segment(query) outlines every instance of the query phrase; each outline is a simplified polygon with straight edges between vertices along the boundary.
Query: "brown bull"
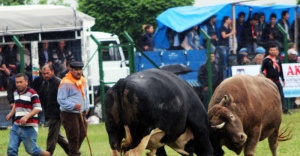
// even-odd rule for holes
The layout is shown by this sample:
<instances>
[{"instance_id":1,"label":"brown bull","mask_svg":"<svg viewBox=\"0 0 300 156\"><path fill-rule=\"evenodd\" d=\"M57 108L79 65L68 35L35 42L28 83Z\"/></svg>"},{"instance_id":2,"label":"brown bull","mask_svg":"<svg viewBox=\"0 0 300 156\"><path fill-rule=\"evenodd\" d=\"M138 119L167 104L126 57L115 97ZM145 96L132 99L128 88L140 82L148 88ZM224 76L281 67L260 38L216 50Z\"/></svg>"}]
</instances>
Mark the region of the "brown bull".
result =
<instances>
[{"instance_id":1,"label":"brown bull","mask_svg":"<svg viewBox=\"0 0 300 156\"><path fill-rule=\"evenodd\" d=\"M272 81L262 76L258 76L238 75L224 80L216 89L209 104L208 114L211 126L215 128L215 133L219 138L220 144L226 146L237 154L240 154L244 147L244 154L248 156L253 156L257 143L262 140L268 138L270 148L273 156L277 156L276 152L278 144L278 141L285 140L279 136L279 129L282 119L281 115L282 111L280 95L276 86Z\"/></svg>"}]
</instances>

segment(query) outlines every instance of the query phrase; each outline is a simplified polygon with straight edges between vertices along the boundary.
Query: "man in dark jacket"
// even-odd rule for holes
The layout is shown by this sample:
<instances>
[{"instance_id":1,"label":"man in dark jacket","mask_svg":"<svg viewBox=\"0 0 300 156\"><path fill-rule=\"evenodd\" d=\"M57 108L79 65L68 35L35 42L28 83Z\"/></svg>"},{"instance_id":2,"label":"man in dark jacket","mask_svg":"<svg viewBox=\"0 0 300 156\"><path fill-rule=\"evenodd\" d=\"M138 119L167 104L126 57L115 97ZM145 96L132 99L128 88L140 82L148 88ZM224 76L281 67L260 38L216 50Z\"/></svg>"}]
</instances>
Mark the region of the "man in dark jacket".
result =
<instances>
[{"instance_id":1,"label":"man in dark jacket","mask_svg":"<svg viewBox=\"0 0 300 156\"><path fill-rule=\"evenodd\" d=\"M216 25L216 15L214 15L210 17L208 22L206 23L204 27L206 31L206 32L211 38L211 42L214 47L214 50L218 45L218 33ZM206 42L206 40L203 41ZM206 46L206 43L205 44Z\"/></svg>"},{"instance_id":2,"label":"man in dark jacket","mask_svg":"<svg viewBox=\"0 0 300 156\"><path fill-rule=\"evenodd\" d=\"M290 24L288 20L289 20L289 13L285 10L283 11L282 11L281 15L281 19L277 22L280 24L287 34L287 37L288 41L292 41L292 37L291 34L292 34L290 30L292 30L289 28L291 28Z\"/></svg>"},{"instance_id":3,"label":"man in dark jacket","mask_svg":"<svg viewBox=\"0 0 300 156\"><path fill-rule=\"evenodd\" d=\"M251 53L255 53L255 49L257 46L257 35L255 31L255 28L258 23L259 18L257 13L249 20L248 19L244 25L242 33L243 42L245 43L245 47L247 47L248 53L253 54Z\"/></svg>"},{"instance_id":4,"label":"man in dark jacket","mask_svg":"<svg viewBox=\"0 0 300 156\"><path fill-rule=\"evenodd\" d=\"M200 66L198 73L198 80L201 84L203 88L203 94L204 98L203 103L207 111L209 102L208 91L208 75L207 64L208 64L207 62ZM212 90L213 92L216 88L221 82L223 80L222 71L220 71L216 63L215 62L215 54L213 53L212 52L210 58L211 56L212 68Z\"/></svg>"},{"instance_id":5,"label":"man in dark jacket","mask_svg":"<svg viewBox=\"0 0 300 156\"><path fill-rule=\"evenodd\" d=\"M54 152L57 143L62 147L64 151L68 154L69 150L68 145L68 141L61 135L60 130L61 125L60 114L60 106L57 101L57 97L58 87L60 84L61 79L55 76L53 66L48 64L46 64L42 69L42 73L44 80L39 91L39 94L41 102L44 107L45 113L45 118L48 123L49 128L48 130L47 145L47 149L51 154L51 156Z\"/></svg>"}]
</instances>

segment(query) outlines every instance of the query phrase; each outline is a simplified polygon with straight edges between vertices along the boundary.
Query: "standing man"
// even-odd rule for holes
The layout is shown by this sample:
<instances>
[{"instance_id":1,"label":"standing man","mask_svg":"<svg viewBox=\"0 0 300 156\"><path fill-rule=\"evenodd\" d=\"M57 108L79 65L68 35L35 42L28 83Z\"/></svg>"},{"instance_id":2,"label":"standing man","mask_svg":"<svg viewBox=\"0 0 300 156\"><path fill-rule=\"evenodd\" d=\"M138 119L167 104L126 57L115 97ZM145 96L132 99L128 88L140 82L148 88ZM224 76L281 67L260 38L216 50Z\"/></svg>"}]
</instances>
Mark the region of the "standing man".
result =
<instances>
[{"instance_id":1,"label":"standing man","mask_svg":"<svg viewBox=\"0 0 300 156\"><path fill-rule=\"evenodd\" d=\"M200 66L198 73L198 81L202 84L203 88L203 92L202 92L204 97L203 104L207 111L208 109L209 100L208 79L208 69L207 71L208 60L207 62ZM215 54L213 53L211 53L210 58L211 56L212 70L212 92L214 92L214 91L219 84L220 84L223 79L223 76L222 71L220 71L216 63L215 62Z\"/></svg>"},{"instance_id":2,"label":"standing man","mask_svg":"<svg viewBox=\"0 0 300 156\"><path fill-rule=\"evenodd\" d=\"M21 142L23 142L26 152L31 155L50 156L50 152L43 150L37 146L36 142L38 133L37 134L38 128L38 123L37 114L42 110L38 94L32 89L27 87L28 85L28 78L24 73L20 73L15 76L16 88L18 89L14 93L14 102L13 107L10 113L5 117L8 121L15 113L14 123L10 132L10 137L8 145L7 154L9 156L18 156L18 149Z\"/></svg>"},{"instance_id":3,"label":"standing man","mask_svg":"<svg viewBox=\"0 0 300 156\"><path fill-rule=\"evenodd\" d=\"M46 41L44 41L42 46L43 46L42 50L39 52L39 64L41 69L45 64L49 63L52 64L51 59L52 61L52 54L50 50L49 49L49 43Z\"/></svg>"},{"instance_id":4,"label":"standing man","mask_svg":"<svg viewBox=\"0 0 300 156\"><path fill-rule=\"evenodd\" d=\"M290 25L288 19L289 21L289 15L288 11L284 10L283 12L282 10L281 17L281 18L278 22L283 28L287 34L287 37L288 41L292 41L290 29Z\"/></svg>"},{"instance_id":5,"label":"standing man","mask_svg":"<svg viewBox=\"0 0 300 156\"><path fill-rule=\"evenodd\" d=\"M216 24L216 16L218 15L214 15L210 17L208 23L205 24L204 29L205 31L206 29L206 33L211 37L211 43L213 46L212 48L214 52L215 50L215 49L218 45L218 34ZM205 42L207 41L205 40L204 40ZM206 43L203 44L206 45Z\"/></svg>"},{"instance_id":6,"label":"standing man","mask_svg":"<svg viewBox=\"0 0 300 156\"><path fill-rule=\"evenodd\" d=\"M53 66L49 64L46 64L42 69L42 73L44 80L42 83L39 93L42 105L44 106L45 118L47 122L49 127L48 131L47 144L47 151L48 151L53 155L55 148L57 143L62 147L66 154L68 154L69 150L68 145L69 147L68 141L61 134L60 129L61 125L60 114L60 107L57 101L57 95L59 84L60 86L61 79L55 76Z\"/></svg>"},{"instance_id":7,"label":"standing man","mask_svg":"<svg viewBox=\"0 0 300 156\"><path fill-rule=\"evenodd\" d=\"M70 70L62 80L58 90L57 100L60 105L61 114L60 115L62 123L66 132L67 138L69 142L69 151L68 156L76 156L80 155L79 150L84 139L86 135L86 121L84 120L82 115L88 115L89 105L87 91L87 84L85 79L82 75L82 70L83 66L84 66L82 62L75 61L70 63Z\"/></svg>"},{"instance_id":8,"label":"standing man","mask_svg":"<svg viewBox=\"0 0 300 156\"><path fill-rule=\"evenodd\" d=\"M261 69L261 72L268 78L275 83L278 88L281 98L282 105L282 109L284 114L289 114L288 110L286 106L285 100L283 92L283 88L285 85L285 80L284 78L282 65L280 59L278 59L279 52L278 48L274 45L270 45L269 49L269 53L265 58L263 61ZM279 78L281 78L281 79L283 83L283 87L282 85Z\"/></svg>"}]
</instances>

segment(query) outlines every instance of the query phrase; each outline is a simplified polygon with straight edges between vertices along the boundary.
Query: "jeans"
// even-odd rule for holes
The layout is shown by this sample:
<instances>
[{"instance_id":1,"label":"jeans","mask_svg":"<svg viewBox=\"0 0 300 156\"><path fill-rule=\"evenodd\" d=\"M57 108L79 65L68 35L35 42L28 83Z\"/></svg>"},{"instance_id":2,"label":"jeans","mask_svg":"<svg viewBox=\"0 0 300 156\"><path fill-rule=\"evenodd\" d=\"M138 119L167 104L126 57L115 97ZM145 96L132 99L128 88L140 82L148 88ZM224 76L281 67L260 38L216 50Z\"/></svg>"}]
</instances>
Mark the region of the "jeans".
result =
<instances>
[{"instance_id":1,"label":"jeans","mask_svg":"<svg viewBox=\"0 0 300 156\"><path fill-rule=\"evenodd\" d=\"M61 118L62 124L66 132L66 135L69 142L69 151L68 156L79 156L80 154L79 150L84 139L86 135L86 133L84 127L87 128L87 124L84 118L82 122L81 114L77 113L61 112L60 116Z\"/></svg>"},{"instance_id":2,"label":"jeans","mask_svg":"<svg viewBox=\"0 0 300 156\"><path fill-rule=\"evenodd\" d=\"M228 77L229 75L227 68L227 57L230 53L230 48L226 46L219 46L216 50L216 59L215 61L219 68L219 70L223 71L223 77L224 79Z\"/></svg>"},{"instance_id":3,"label":"jeans","mask_svg":"<svg viewBox=\"0 0 300 156\"><path fill-rule=\"evenodd\" d=\"M10 136L8 145L7 154L9 156L18 156L18 149L20 145L21 142L23 142L26 152L31 155L38 156L41 154L41 149L37 146L36 142L37 136L37 130L34 129L36 128L29 126L19 126L14 124L10 132Z\"/></svg>"},{"instance_id":4,"label":"jeans","mask_svg":"<svg viewBox=\"0 0 300 156\"><path fill-rule=\"evenodd\" d=\"M60 130L61 124L61 120L59 119L48 119L47 122L49 126L48 132L47 143L47 151L48 151L53 155L57 142L60 145L67 155L69 151L69 145L67 140L61 134Z\"/></svg>"}]
</instances>

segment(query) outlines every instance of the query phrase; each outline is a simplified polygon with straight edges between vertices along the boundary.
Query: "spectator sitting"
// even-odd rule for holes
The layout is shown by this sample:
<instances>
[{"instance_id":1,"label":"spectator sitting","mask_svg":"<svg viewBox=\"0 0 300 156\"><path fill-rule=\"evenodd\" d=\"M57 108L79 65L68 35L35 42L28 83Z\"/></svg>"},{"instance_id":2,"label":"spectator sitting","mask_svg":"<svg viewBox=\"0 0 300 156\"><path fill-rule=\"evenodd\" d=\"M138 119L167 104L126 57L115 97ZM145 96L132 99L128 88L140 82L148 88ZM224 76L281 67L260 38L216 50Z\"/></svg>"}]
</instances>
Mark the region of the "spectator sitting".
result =
<instances>
[{"instance_id":1,"label":"spectator sitting","mask_svg":"<svg viewBox=\"0 0 300 156\"><path fill-rule=\"evenodd\" d=\"M180 50L183 48L180 45L181 41L182 41L181 39L183 35L180 34L182 33L179 33L170 28L167 28L166 35L168 39L169 43L169 50Z\"/></svg>"},{"instance_id":2,"label":"spectator sitting","mask_svg":"<svg viewBox=\"0 0 300 156\"><path fill-rule=\"evenodd\" d=\"M288 63L298 63L298 52L294 49L289 49L288 52Z\"/></svg>"},{"instance_id":3,"label":"spectator sitting","mask_svg":"<svg viewBox=\"0 0 300 156\"><path fill-rule=\"evenodd\" d=\"M46 41L44 41L42 45L42 47L43 45L42 50L40 50L38 54L39 54L39 64L41 69L45 64L49 63L52 64L51 60L50 62L51 58L49 58L53 55L52 54L50 50L49 49L49 43Z\"/></svg>"},{"instance_id":4,"label":"spectator sitting","mask_svg":"<svg viewBox=\"0 0 300 156\"><path fill-rule=\"evenodd\" d=\"M2 91L6 89L8 85L9 84L7 84L10 73L10 71L6 66L6 61L2 51L3 46L1 44L0 46L0 91Z\"/></svg>"},{"instance_id":5,"label":"spectator sitting","mask_svg":"<svg viewBox=\"0 0 300 156\"><path fill-rule=\"evenodd\" d=\"M75 58L71 51L66 48L66 44L65 41L60 41L56 50L54 51L53 52L50 60L54 66L53 66L55 70L55 75L60 76L60 73L66 70L66 61L75 61Z\"/></svg>"},{"instance_id":6,"label":"spectator sitting","mask_svg":"<svg viewBox=\"0 0 300 156\"><path fill-rule=\"evenodd\" d=\"M262 47L257 47L255 50L256 54L262 54L264 57L266 50Z\"/></svg>"},{"instance_id":7,"label":"spectator sitting","mask_svg":"<svg viewBox=\"0 0 300 156\"><path fill-rule=\"evenodd\" d=\"M258 54L260 53L256 54L256 55L253 60L251 64L256 65L261 65L264 58L264 55L262 54Z\"/></svg>"},{"instance_id":8,"label":"spectator sitting","mask_svg":"<svg viewBox=\"0 0 300 156\"><path fill-rule=\"evenodd\" d=\"M18 73L17 64L16 66L17 60L16 53L16 49L14 45L14 43L11 43L7 46L9 47L5 50L4 51L5 58L6 62L6 66L10 69L11 73L15 73L14 74Z\"/></svg>"},{"instance_id":9,"label":"spectator sitting","mask_svg":"<svg viewBox=\"0 0 300 156\"><path fill-rule=\"evenodd\" d=\"M188 33L185 37L182 43L181 44L182 47L186 50L195 50L204 49L200 44L200 39L198 33L198 26L194 26Z\"/></svg>"},{"instance_id":10,"label":"spectator sitting","mask_svg":"<svg viewBox=\"0 0 300 156\"><path fill-rule=\"evenodd\" d=\"M249 65L250 64L250 60L248 58L248 53L246 48L241 48L237 56L237 62L236 60L238 66L239 65Z\"/></svg>"}]
</instances>

